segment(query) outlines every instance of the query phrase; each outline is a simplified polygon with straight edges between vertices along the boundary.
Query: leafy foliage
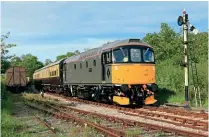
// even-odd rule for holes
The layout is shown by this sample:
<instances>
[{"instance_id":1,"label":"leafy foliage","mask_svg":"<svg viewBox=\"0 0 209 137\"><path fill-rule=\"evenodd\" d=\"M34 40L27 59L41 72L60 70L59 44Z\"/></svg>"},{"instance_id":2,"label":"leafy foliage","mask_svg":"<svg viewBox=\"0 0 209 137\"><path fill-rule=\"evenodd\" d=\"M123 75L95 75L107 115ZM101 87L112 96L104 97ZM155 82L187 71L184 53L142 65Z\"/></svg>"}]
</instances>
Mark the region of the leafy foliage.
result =
<instances>
[{"instance_id":1,"label":"leafy foliage","mask_svg":"<svg viewBox=\"0 0 209 137\"><path fill-rule=\"evenodd\" d=\"M7 69L11 66L10 62L6 59L1 59L1 73L5 73Z\"/></svg>"},{"instance_id":2,"label":"leafy foliage","mask_svg":"<svg viewBox=\"0 0 209 137\"><path fill-rule=\"evenodd\" d=\"M179 45L182 45L182 40L180 36L181 35L177 33L165 23L162 23L161 26L161 31L158 33L152 33L154 34L149 33L143 38L143 42L144 41L148 43L153 46L154 49L156 54L155 54L157 62L160 62L167 59L171 58L175 59L175 63L176 62L180 59L177 57L180 55L182 55L181 46ZM177 54L178 56L176 56ZM173 58L174 57L176 58Z\"/></svg>"},{"instance_id":3,"label":"leafy foliage","mask_svg":"<svg viewBox=\"0 0 209 137\"><path fill-rule=\"evenodd\" d=\"M44 66L46 66L52 63L53 63L50 59L46 59L45 62Z\"/></svg>"},{"instance_id":4,"label":"leafy foliage","mask_svg":"<svg viewBox=\"0 0 209 137\"><path fill-rule=\"evenodd\" d=\"M8 68L9 68L11 64L10 65L9 59L10 59L14 56L11 56L7 55L9 51L10 48L17 46L16 44L7 44L6 45L5 40L9 37L10 33L9 31L6 35L1 35L1 73L5 73Z\"/></svg>"},{"instance_id":5,"label":"leafy foliage","mask_svg":"<svg viewBox=\"0 0 209 137\"><path fill-rule=\"evenodd\" d=\"M56 61L60 60L64 58L70 57L76 55L80 53L77 49L75 52L67 52L66 54L57 56L56 59Z\"/></svg>"},{"instance_id":6,"label":"leafy foliage","mask_svg":"<svg viewBox=\"0 0 209 137\"><path fill-rule=\"evenodd\" d=\"M20 57L15 57L11 59L11 64L15 66L21 66L25 67L27 75L27 77L28 75L31 79L33 74L34 72L34 71L44 66L42 62L38 61L38 58L37 57L30 54L25 54L27 55L23 55Z\"/></svg>"},{"instance_id":7,"label":"leafy foliage","mask_svg":"<svg viewBox=\"0 0 209 137\"><path fill-rule=\"evenodd\" d=\"M13 57L10 61L12 66L21 66L22 60L20 57L14 56L16 57Z\"/></svg>"},{"instance_id":8,"label":"leafy foliage","mask_svg":"<svg viewBox=\"0 0 209 137\"><path fill-rule=\"evenodd\" d=\"M153 46L155 52L157 71L157 84L162 88L166 88L170 90L175 92L176 96L172 96L175 98L178 97L182 99L182 96L184 96L184 69L180 65L184 58L183 54L184 50L183 44L182 42L183 38L180 34L175 32L168 24L164 23L161 24L161 29L159 33L150 33L146 35L142 40L146 42L152 46ZM199 84L202 96L201 95L202 101L206 101L208 97L207 92L207 65L208 60L207 62L208 51L207 47L208 43L208 33L204 32L203 32L196 35L192 34L189 34L189 58L191 58L190 62L191 64L191 60L197 62L197 66L199 81L198 85ZM191 67L190 69L190 88L189 90L190 94L191 100L192 102L194 98L193 83L191 72ZM167 99L171 101L175 101L172 99Z\"/></svg>"},{"instance_id":9,"label":"leafy foliage","mask_svg":"<svg viewBox=\"0 0 209 137\"><path fill-rule=\"evenodd\" d=\"M56 61L60 60L67 57L67 55L60 55L56 57Z\"/></svg>"}]
</instances>

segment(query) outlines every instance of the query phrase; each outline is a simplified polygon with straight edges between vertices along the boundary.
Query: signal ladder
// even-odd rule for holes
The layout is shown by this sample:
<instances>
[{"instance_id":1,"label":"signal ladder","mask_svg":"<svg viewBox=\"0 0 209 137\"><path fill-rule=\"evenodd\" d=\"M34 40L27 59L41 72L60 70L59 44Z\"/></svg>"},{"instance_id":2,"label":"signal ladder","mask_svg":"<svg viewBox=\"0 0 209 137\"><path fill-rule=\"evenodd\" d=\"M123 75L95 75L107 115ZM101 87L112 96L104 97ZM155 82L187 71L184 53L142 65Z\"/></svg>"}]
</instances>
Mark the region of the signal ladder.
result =
<instances>
[{"instance_id":1,"label":"signal ladder","mask_svg":"<svg viewBox=\"0 0 209 137\"><path fill-rule=\"evenodd\" d=\"M197 59L195 55L194 46L194 44L192 44L188 47L190 48L189 51L189 62L191 70L192 77L193 83L193 87L195 94L195 102L197 108L198 105L198 101L199 103L200 108L202 105L201 99L201 95L199 85L199 81L197 69L196 64L196 59ZM193 43L195 42L193 41L192 41Z\"/></svg>"}]
</instances>

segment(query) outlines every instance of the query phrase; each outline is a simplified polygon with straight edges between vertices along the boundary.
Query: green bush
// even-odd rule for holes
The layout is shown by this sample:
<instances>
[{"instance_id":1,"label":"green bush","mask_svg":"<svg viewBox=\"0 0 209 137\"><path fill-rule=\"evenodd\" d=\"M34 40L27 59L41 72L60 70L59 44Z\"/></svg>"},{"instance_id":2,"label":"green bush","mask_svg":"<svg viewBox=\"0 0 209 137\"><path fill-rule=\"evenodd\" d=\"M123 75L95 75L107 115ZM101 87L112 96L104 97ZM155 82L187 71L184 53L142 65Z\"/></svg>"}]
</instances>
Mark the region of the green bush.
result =
<instances>
[{"instance_id":1,"label":"green bush","mask_svg":"<svg viewBox=\"0 0 209 137\"><path fill-rule=\"evenodd\" d=\"M8 137L19 136L21 136L16 133L25 126L24 125L24 124L18 120L17 120L11 116L11 112L7 109L3 109L2 111L2 115L1 128L2 133L1 133L3 137Z\"/></svg>"},{"instance_id":2,"label":"green bush","mask_svg":"<svg viewBox=\"0 0 209 137\"><path fill-rule=\"evenodd\" d=\"M2 75L1 78L1 98L4 99L5 99L9 96L7 94L9 93L6 91L5 80L5 76Z\"/></svg>"},{"instance_id":3,"label":"green bush","mask_svg":"<svg viewBox=\"0 0 209 137\"><path fill-rule=\"evenodd\" d=\"M5 78L3 77L1 77L1 93L2 97L1 100L1 135L4 137L9 137L26 136L28 135L24 132L20 133L16 133L20 130L24 128L24 124L20 121L13 117L12 116L12 109L14 101L13 96L13 95L6 90L5 83Z\"/></svg>"},{"instance_id":4,"label":"green bush","mask_svg":"<svg viewBox=\"0 0 209 137\"><path fill-rule=\"evenodd\" d=\"M156 76L157 80L157 84L159 85L160 89L157 96L161 103L166 102L177 102L179 103L184 102L184 91L185 93L184 84L184 68L180 66L184 58L184 48L182 42L183 39L181 34L175 32L169 25L165 23L161 23L161 29L159 33L150 33L145 36L142 40L148 43L154 48L156 60L156 64L157 74ZM189 54L189 58L197 63L198 79L199 77L198 86L200 87L202 104L207 107L208 93L208 83L207 85L208 80L207 75L208 77L208 69L207 71L208 65L208 32L202 32L197 34L198 35L189 34L189 43L188 47ZM193 106L195 104L195 100L194 95L195 93L193 89L193 81L191 73L191 68L189 68L189 90L190 100Z\"/></svg>"}]
</instances>

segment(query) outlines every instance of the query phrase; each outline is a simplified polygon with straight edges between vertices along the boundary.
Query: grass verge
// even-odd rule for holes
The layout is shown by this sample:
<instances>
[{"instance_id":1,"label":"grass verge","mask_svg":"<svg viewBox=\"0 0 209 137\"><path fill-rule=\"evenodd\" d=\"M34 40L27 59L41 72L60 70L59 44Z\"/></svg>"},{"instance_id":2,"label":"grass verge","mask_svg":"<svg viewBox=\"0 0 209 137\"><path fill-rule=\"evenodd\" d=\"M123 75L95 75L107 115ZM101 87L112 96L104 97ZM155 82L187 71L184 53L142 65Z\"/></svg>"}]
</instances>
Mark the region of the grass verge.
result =
<instances>
[{"instance_id":1,"label":"grass verge","mask_svg":"<svg viewBox=\"0 0 209 137\"><path fill-rule=\"evenodd\" d=\"M6 99L1 100L2 105L1 114L1 135L4 137L28 137L32 135L28 134L26 130L24 130L27 126L20 120L12 116L12 114L13 104L17 101L16 98L17 98L16 95L14 95L7 93L8 95ZM19 132L19 131L23 131L24 132Z\"/></svg>"}]
</instances>

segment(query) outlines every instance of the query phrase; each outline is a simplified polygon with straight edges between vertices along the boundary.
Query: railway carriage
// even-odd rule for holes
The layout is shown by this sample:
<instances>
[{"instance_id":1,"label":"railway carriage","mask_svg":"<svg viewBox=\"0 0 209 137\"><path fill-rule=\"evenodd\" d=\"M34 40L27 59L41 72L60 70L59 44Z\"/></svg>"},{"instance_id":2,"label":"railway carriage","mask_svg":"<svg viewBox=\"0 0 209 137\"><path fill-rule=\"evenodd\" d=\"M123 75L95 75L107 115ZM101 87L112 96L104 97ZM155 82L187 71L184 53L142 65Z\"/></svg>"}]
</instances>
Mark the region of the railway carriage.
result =
<instances>
[{"instance_id":1,"label":"railway carriage","mask_svg":"<svg viewBox=\"0 0 209 137\"><path fill-rule=\"evenodd\" d=\"M24 91L28 83L28 81L26 75L26 71L24 67L18 66L14 66L10 67L10 68L6 70L6 88L10 91L15 93L22 92Z\"/></svg>"},{"instance_id":2,"label":"railway carriage","mask_svg":"<svg viewBox=\"0 0 209 137\"><path fill-rule=\"evenodd\" d=\"M149 45L141 42L140 39L127 39L125 40L120 40L106 44L100 47L87 51L75 56L70 57L60 62L60 87L63 88L64 94L70 96L79 96L77 97L92 99L98 101L103 101L113 102L122 105L126 105L135 104L139 105L146 104L152 104L156 102L153 95L157 89L155 73L156 73L155 66L154 52L152 47Z\"/></svg>"},{"instance_id":3,"label":"railway carriage","mask_svg":"<svg viewBox=\"0 0 209 137\"><path fill-rule=\"evenodd\" d=\"M62 73L63 63L64 59L61 60L56 62L55 62L44 67L40 69L35 71L33 75L34 83L35 87L39 90L46 90L52 92L62 92L62 82L63 84L62 77Z\"/></svg>"}]
</instances>

